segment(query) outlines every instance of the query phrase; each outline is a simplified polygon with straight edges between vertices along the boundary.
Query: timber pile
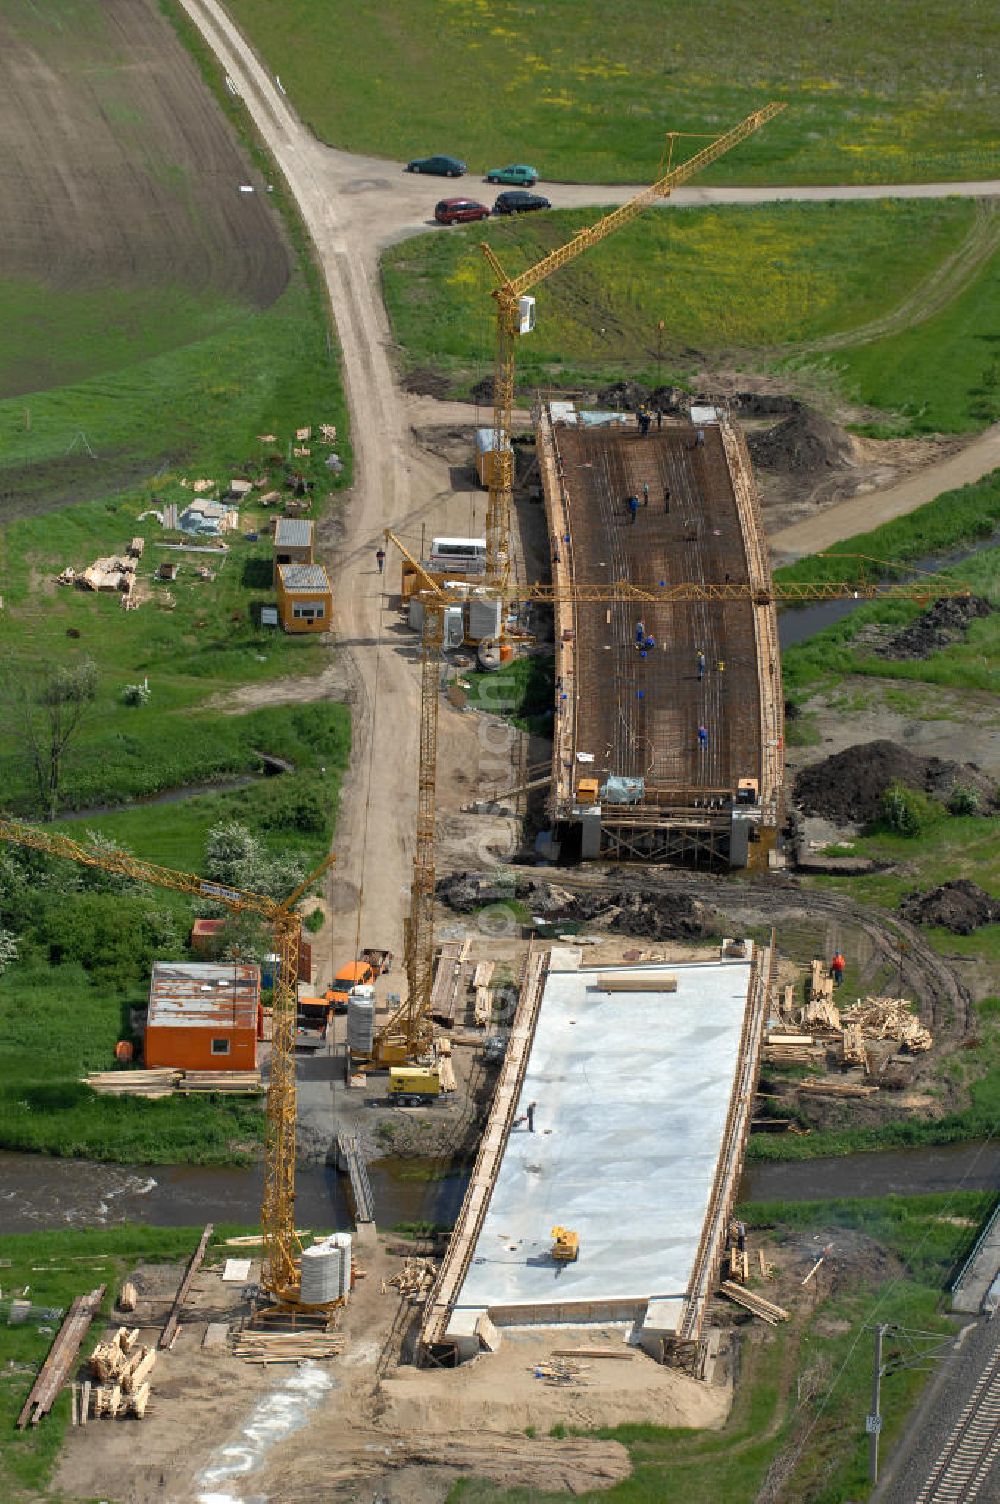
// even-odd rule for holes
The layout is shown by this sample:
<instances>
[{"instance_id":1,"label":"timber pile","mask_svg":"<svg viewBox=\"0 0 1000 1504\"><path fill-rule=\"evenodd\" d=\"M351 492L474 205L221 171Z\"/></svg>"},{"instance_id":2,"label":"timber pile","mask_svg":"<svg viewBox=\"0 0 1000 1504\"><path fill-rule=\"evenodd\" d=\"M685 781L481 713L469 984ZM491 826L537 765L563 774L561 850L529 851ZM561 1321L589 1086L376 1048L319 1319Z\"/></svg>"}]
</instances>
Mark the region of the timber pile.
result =
<instances>
[{"instance_id":1,"label":"timber pile","mask_svg":"<svg viewBox=\"0 0 1000 1504\"><path fill-rule=\"evenodd\" d=\"M867 1036L880 1040L887 1039L898 1041L910 1054L928 1051L933 1045L933 1036L910 1011L910 1005L905 999L869 996L841 1014L844 1023L858 1024Z\"/></svg>"},{"instance_id":2,"label":"timber pile","mask_svg":"<svg viewBox=\"0 0 1000 1504\"><path fill-rule=\"evenodd\" d=\"M431 996L430 1013L435 1020L447 1026L453 1025L459 996L467 982L467 955L472 942L467 939L461 942L448 940L442 944L435 967Z\"/></svg>"},{"instance_id":3,"label":"timber pile","mask_svg":"<svg viewBox=\"0 0 1000 1504\"><path fill-rule=\"evenodd\" d=\"M777 1064L812 1064L825 1058L826 1051L824 1046L816 1042L812 1034L780 1034L773 1031L764 1037L763 1058L766 1063Z\"/></svg>"},{"instance_id":4,"label":"timber pile","mask_svg":"<svg viewBox=\"0 0 1000 1504\"><path fill-rule=\"evenodd\" d=\"M263 1090L259 1071L183 1071L172 1068L141 1069L119 1070L93 1073L80 1079L98 1094L139 1096L150 1099L157 1099L180 1093L208 1092L249 1095Z\"/></svg>"},{"instance_id":5,"label":"timber pile","mask_svg":"<svg viewBox=\"0 0 1000 1504\"><path fill-rule=\"evenodd\" d=\"M139 1328L131 1329L120 1326L112 1339L100 1342L94 1348L89 1361L91 1376L102 1382L120 1377L131 1365L139 1335Z\"/></svg>"},{"instance_id":6,"label":"timber pile","mask_svg":"<svg viewBox=\"0 0 1000 1504\"><path fill-rule=\"evenodd\" d=\"M583 1387L588 1382L582 1376L584 1372L589 1370L591 1364L582 1364L575 1360L553 1356L548 1360L531 1366L529 1370L536 1378L540 1378L549 1385L555 1387Z\"/></svg>"},{"instance_id":7,"label":"timber pile","mask_svg":"<svg viewBox=\"0 0 1000 1504\"><path fill-rule=\"evenodd\" d=\"M735 1302L772 1325L776 1325L780 1322L789 1320L789 1311L767 1300L758 1294L739 1285L724 1281L721 1285L721 1292Z\"/></svg>"},{"instance_id":8,"label":"timber pile","mask_svg":"<svg viewBox=\"0 0 1000 1504\"><path fill-rule=\"evenodd\" d=\"M179 1070L164 1068L148 1070L141 1069L99 1072L80 1079L98 1094L141 1096L154 1099L172 1095L181 1075Z\"/></svg>"},{"instance_id":9,"label":"timber pile","mask_svg":"<svg viewBox=\"0 0 1000 1504\"><path fill-rule=\"evenodd\" d=\"M401 1297L409 1300L411 1304L421 1303L435 1282L437 1271L436 1265L430 1259L420 1258L407 1258L402 1269L385 1283L389 1287L397 1289Z\"/></svg>"},{"instance_id":10,"label":"timber pile","mask_svg":"<svg viewBox=\"0 0 1000 1504\"><path fill-rule=\"evenodd\" d=\"M34 1426L49 1412L78 1353L84 1337L105 1293L106 1286L103 1284L88 1294L75 1299L60 1328L18 1418L18 1427L23 1430L29 1422Z\"/></svg>"},{"instance_id":11,"label":"timber pile","mask_svg":"<svg viewBox=\"0 0 1000 1504\"><path fill-rule=\"evenodd\" d=\"M345 1339L342 1335L311 1331L293 1332L247 1330L241 1332L233 1339L233 1355L247 1362L261 1365L299 1363L308 1360L325 1360L338 1356L343 1350Z\"/></svg>"},{"instance_id":12,"label":"timber pile","mask_svg":"<svg viewBox=\"0 0 1000 1504\"><path fill-rule=\"evenodd\" d=\"M879 1090L878 1086L865 1084L858 1082L842 1081L832 1080L804 1080L797 1085L800 1092L847 1097L866 1097L876 1094Z\"/></svg>"},{"instance_id":13,"label":"timber pile","mask_svg":"<svg viewBox=\"0 0 1000 1504\"><path fill-rule=\"evenodd\" d=\"M860 1065L868 1072L868 1061L863 1028L859 1023L847 1023L842 1030L842 1047L844 1064L851 1065Z\"/></svg>"},{"instance_id":14,"label":"timber pile","mask_svg":"<svg viewBox=\"0 0 1000 1504\"><path fill-rule=\"evenodd\" d=\"M841 1028L841 1011L831 998L824 996L819 998L814 998L802 1009L801 1024L805 1026L835 1031Z\"/></svg>"},{"instance_id":15,"label":"timber pile","mask_svg":"<svg viewBox=\"0 0 1000 1504\"><path fill-rule=\"evenodd\" d=\"M138 1302L138 1294L136 1286L131 1281L127 1281L122 1285L118 1300L118 1308L123 1311L128 1312L134 1311Z\"/></svg>"},{"instance_id":16,"label":"timber pile","mask_svg":"<svg viewBox=\"0 0 1000 1504\"><path fill-rule=\"evenodd\" d=\"M247 1071L185 1071L177 1085L177 1089L183 1094L199 1092L209 1092L246 1095L258 1093L262 1090L261 1075L259 1070Z\"/></svg>"},{"instance_id":17,"label":"timber pile","mask_svg":"<svg viewBox=\"0 0 1000 1504\"><path fill-rule=\"evenodd\" d=\"M443 1094L455 1093L457 1085L453 1064L449 1055L440 1055L437 1062L440 1089Z\"/></svg>"},{"instance_id":18,"label":"timber pile","mask_svg":"<svg viewBox=\"0 0 1000 1504\"><path fill-rule=\"evenodd\" d=\"M99 1342L90 1356L90 1373L99 1382L85 1384L81 1400L80 1419L84 1424L90 1411L91 1397L94 1417L132 1415L140 1419L144 1417L151 1393L150 1376L157 1357L154 1348L138 1345L139 1329L120 1327L110 1341Z\"/></svg>"}]
</instances>

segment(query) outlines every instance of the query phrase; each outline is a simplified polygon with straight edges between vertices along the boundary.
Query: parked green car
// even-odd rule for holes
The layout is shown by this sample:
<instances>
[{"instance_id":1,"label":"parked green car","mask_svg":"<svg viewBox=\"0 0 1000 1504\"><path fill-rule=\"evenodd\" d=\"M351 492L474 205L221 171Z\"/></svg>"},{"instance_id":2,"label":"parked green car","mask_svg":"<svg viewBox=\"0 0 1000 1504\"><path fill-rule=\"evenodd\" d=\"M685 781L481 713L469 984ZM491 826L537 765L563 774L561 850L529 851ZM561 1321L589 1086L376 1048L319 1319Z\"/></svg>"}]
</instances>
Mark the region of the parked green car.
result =
<instances>
[{"instance_id":1,"label":"parked green car","mask_svg":"<svg viewBox=\"0 0 1000 1504\"><path fill-rule=\"evenodd\" d=\"M529 165L515 164L499 169L490 170L486 176L486 181L493 183L500 183L531 187L535 184L539 175L537 169Z\"/></svg>"}]
</instances>

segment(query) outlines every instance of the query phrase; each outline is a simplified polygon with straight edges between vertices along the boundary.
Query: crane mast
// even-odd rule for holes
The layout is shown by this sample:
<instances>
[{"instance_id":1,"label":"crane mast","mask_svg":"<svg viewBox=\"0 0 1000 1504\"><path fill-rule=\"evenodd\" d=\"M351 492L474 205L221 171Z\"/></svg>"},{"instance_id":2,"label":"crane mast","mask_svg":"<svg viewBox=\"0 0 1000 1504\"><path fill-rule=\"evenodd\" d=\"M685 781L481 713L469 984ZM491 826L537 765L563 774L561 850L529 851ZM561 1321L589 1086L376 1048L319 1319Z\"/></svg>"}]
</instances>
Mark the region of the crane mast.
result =
<instances>
[{"instance_id":1,"label":"crane mast","mask_svg":"<svg viewBox=\"0 0 1000 1504\"><path fill-rule=\"evenodd\" d=\"M480 246L499 282L492 293L496 303L496 352L494 378L493 446L487 515L487 581L503 590L509 583L511 564L511 514L513 483L513 455L510 445L517 340L521 325L519 300L534 286L639 215L649 204L666 197L679 186L769 122L786 107L782 102L770 102L643 190L516 277L510 278L490 246L483 242Z\"/></svg>"}]
</instances>

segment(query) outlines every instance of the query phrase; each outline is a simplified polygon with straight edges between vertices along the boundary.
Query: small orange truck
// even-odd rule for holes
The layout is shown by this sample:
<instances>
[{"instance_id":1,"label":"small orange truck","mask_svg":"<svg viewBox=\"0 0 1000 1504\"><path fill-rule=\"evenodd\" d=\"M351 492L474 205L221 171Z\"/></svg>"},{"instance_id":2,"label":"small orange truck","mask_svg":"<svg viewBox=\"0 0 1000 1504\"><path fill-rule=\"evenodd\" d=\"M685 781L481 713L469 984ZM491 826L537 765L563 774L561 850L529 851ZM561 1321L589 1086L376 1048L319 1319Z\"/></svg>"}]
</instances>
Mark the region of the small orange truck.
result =
<instances>
[{"instance_id":1,"label":"small orange truck","mask_svg":"<svg viewBox=\"0 0 1000 1504\"><path fill-rule=\"evenodd\" d=\"M371 985L391 968L392 954L387 950L367 948L361 952L360 958L345 965L336 973L331 987L326 991L325 999L335 1013L346 1012L350 993L354 987Z\"/></svg>"}]
</instances>

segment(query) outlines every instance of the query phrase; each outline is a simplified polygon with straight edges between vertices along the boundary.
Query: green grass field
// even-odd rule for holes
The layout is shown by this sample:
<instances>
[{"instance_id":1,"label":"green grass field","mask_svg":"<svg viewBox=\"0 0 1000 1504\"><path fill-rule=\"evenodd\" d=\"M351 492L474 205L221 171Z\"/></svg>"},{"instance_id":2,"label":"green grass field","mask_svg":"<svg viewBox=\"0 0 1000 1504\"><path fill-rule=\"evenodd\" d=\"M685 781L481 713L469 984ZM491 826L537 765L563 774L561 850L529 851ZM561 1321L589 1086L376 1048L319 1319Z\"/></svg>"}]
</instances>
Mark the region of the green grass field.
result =
<instances>
[{"instance_id":1,"label":"green grass field","mask_svg":"<svg viewBox=\"0 0 1000 1504\"><path fill-rule=\"evenodd\" d=\"M950 200L777 205L652 211L563 269L539 288L537 329L517 346L517 378L521 386L592 384L627 377L657 385L666 380L689 386L703 367L720 361L747 372L781 370L791 389L816 386L881 409L894 432L979 428L1000 410L1000 384L994 393L993 350L983 334L1000 308L1000 253L995 253L935 319L828 355L797 355L797 347L834 335L864 339L869 326L930 287L975 226L976 209L968 201ZM493 369L492 282L474 230L419 236L386 251L382 285L405 368L431 367L447 376L456 392L463 392ZM533 264L597 215L573 211L490 225L488 241L512 276Z\"/></svg>"},{"instance_id":2,"label":"green grass field","mask_svg":"<svg viewBox=\"0 0 1000 1504\"><path fill-rule=\"evenodd\" d=\"M666 9L655 0L589 6L566 0L531 6L516 0L398 0L389 14L333 0L233 0L232 13L284 85L296 109L321 137L341 148L402 160L436 151L466 158L474 174L509 161L533 162L547 179L597 182L650 182L658 173L667 129L716 135L771 98L786 100L787 113L705 173L705 182L778 183L906 181L996 176L997 167L988 59L997 42L996 13L982 0L960 11L946 0L901 0L888 12L874 12L860 0L822 12L802 0L785 0L754 17L733 0L709 8L679 0Z\"/></svg>"}]
</instances>

